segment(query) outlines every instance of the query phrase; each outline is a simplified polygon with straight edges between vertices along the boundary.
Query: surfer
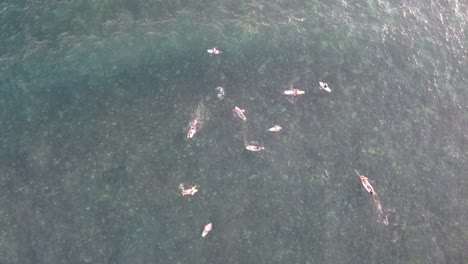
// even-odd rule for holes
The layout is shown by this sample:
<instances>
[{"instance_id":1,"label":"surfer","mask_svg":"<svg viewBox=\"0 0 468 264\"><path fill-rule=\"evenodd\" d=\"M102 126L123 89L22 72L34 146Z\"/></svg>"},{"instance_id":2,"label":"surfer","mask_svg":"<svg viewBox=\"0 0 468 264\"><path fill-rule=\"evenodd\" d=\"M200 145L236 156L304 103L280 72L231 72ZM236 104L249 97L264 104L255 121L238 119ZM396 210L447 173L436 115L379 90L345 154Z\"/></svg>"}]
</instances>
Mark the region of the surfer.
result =
<instances>
[{"instance_id":1,"label":"surfer","mask_svg":"<svg viewBox=\"0 0 468 264\"><path fill-rule=\"evenodd\" d=\"M237 114L243 121L246 121L247 119L244 113L245 111L245 110L240 108L236 106L235 107L233 110L233 112Z\"/></svg>"},{"instance_id":2,"label":"surfer","mask_svg":"<svg viewBox=\"0 0 468 264\"><path fill-rule=\"evenodd\" d=\"M213 55L218 55L222 54L222 51L217 49L215 46L214 48L210 49L207 50L207 52Z\"/></svg>"},{"instance_id":3,"label":"surfer","mask_svg":"<svg viewBox=\"0 0 468 264\"><path fill-rule=\"evenodd\" d=\"M194 196L193 195L198 192L198 186L196 185L192 186L191 188L185 189L183 183L180 183L179 186L179 188L181 191L182 196L190 195Z\"/></svg>"},{"instance_id":4,"label":"surfer","mask_svg":"<svg viewBox=\"0 0 468 264\"><path fill-rule=\"evenodd\" d=\"M372 186L369 182L368 178L366 176L362 175L361 176L357 170L355 170L359 177L360 177L362 185L363 185L367 192L369 192L374 198L377 195Z\"/></svg>"},{"instance_id":5,"label":"surfer","mask_svg":"<svg viewBox=\"0 0 468 264\"><path fill-rule=\"evenodd\" d=\"M207 224L204 228L204 229L202 233L202 237L205 237L212 229L212 223Z\"/></svg>"},{"instance_id":6,"label":"surfer","mask_svg":"<svg viewBox=\"0 0 468 264\"><path fill-rule=\"evenodd\" d=\"M273 132L279 132L282 128L282 127L278 125L274 125L274 126L268 129L268 131Z\"/></svg>"},{"instance_id":7,"label":"surfer","mask_svg":"<svg viewBox=\"0 0 468 264\"><path fill-rule=\"evenodd\" d=\"M330 90L328 83L323 82L319 82L320 88L321 89L322 89L328 92L331 92L331 88Z\"/></svg>"},{"instance_id":8,"label":"surfer","mask_svg":"<svg viewBox=\"0 0 468 264\"><path fill-rule=\"evenodd\" d=\"M266 149L262 146L252 145L246 144L245 146L247 150L254 152L256 152Z\"/></svg>"},{"instance_id":9,"label":"surfer","mask_svg":"<svg viewBox=\"0 0 468 264\"><path fill-rule=\"evenodd\" d=\"M196 133L203 127L206 111L204 104L200 101L195 111L192 115L187 132L186 137L190 139L193 138Z\"/></svg>"},{"instance_id":10,"label":"surfer","mask_svg":"<svg viewBox=\"0 0 468 264\"><path fill-rule=\"evenodd\" d=\"M303 91L293 87L292 83L290 89L291 90L288 90L284 91L284 94L288 96L292 96L296 97L296 96L305 94L305 91Z\"/></svg>"}]
</instances>

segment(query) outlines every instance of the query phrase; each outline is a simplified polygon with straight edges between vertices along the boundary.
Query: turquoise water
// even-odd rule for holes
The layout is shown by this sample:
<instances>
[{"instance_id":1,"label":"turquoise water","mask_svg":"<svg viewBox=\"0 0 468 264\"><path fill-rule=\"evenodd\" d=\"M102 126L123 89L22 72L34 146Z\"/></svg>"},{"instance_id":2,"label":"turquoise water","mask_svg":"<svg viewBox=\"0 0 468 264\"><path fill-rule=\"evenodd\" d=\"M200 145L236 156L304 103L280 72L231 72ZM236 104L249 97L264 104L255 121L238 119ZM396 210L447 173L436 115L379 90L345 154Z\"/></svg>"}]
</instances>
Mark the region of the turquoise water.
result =
<instances>
[{"instance_id":1,"label":"turquoise water","mask_svg":"<svg viewBox=\"0 0 468 264\"><path fill-rule=\"evenodd\" d=\"M0 4L0 227L0 263L462 263L467 259L468 159L467 23L468 7L464 1L301 1L118 1L7 1ZM192 140L186 139L185 132L200 101L206 108L205 124ZM355 170L369 177L380 199L382 213L361 185ZM307 93L290 101L281 95L292 84ZM181 197L178 184L200 185L197 195ZM246 151L245 142L256 141L267 149L259 154ZM231 114L235 105L245 109L246 123ZM215 46L223 51L222 56L209 56L205 51ZM223 86L227 94L223 100L217 99L215 87ZM214 229L202 240L202 228L211 221ZM319 80L330 83L331 94L318 88ZM277 135L265 131L277 123L284 129Z\"/></svg>"}]
</instances>

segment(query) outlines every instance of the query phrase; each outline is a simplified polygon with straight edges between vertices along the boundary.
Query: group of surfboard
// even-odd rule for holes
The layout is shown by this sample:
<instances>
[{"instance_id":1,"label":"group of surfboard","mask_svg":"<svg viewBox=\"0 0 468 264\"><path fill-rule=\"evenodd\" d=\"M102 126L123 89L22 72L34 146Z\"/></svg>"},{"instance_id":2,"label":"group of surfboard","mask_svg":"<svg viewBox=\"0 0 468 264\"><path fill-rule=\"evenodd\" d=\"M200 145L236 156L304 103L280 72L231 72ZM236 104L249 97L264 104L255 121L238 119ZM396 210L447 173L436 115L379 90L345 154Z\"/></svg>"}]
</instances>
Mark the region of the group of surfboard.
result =
<instances>
[{"instance_id":1,"label":"group of surfboard","mask_svg":"<svg viewBox=\"0 0 468 264\"><path fill-rule=\"evenodd\" d=\"M188 139L193 138L198 131L202 128L203 124L204 114L203 110L204 108L203 103L200 103L197 108L190 121L186 135ZM379 215L383 217L383 213L378 196L373 187L366 176L362 175L356 170L357 173L365 190L371 195L375 204ZM286 96L294 98L305 94L306 91L296 88L291 84L288 90L286 90L282 93ZM194 185L186 189L182 183L178 185L182 195L183 196L189 195L194 196L198 191L198 185ZM245 140L245 147L248 151L257 152L265 150L265 147L257 144L258 143L249 143ZM237 106L236 105L232 111L236 115L243 121L248 120L245 114L245 110ZM332 91L328 83L320 81L318 88L330 93ZM205 237L213 228L213 223L207 223L202 232L202 237ZM220 55L224 53L215 47L206 51L211 55ZM281 131L282 127L277 124L267 130L268 131L277 133ZM388 224L387 218L384 223Z\"/></svg>"}]
</instances>

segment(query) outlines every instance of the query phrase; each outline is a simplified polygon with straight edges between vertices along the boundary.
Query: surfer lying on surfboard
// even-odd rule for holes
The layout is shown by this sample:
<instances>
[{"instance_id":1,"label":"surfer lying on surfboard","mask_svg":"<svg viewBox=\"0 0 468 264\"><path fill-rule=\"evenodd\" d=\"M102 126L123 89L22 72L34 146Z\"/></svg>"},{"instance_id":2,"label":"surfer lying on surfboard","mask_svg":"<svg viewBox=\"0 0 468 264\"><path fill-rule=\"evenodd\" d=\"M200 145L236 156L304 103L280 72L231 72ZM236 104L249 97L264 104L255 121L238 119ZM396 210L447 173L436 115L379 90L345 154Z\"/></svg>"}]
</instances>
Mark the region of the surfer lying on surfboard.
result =
<instances>
[{"instance_id":1,"label":"surfer lying on surfboard","mask_svg":"<svg viewBox=\"0 0 468 264\"><path fill-rule=\"evenodd\" d=\"M208 48L207 52L213 55L218 55L222 54L222 51L217 49L218 48L213 47L215 48L209 49Z\"/></svg>"}]
</instances>

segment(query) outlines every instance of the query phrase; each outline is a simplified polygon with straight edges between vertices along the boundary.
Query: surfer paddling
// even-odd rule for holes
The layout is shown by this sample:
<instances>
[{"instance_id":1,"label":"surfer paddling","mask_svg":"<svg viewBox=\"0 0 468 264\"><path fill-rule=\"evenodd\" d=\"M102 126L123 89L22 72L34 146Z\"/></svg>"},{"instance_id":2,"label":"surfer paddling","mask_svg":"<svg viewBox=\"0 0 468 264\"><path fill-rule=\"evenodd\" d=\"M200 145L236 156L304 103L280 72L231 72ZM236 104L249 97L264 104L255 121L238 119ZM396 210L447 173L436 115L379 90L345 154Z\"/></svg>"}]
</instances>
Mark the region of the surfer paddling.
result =
<instances>
[{"instance_id":1,"label":"surfer paddling","mask_svg":"<svg viewBox=\"0 0 468 264\"><path fill-rule=\"evenodd\" d=\"M192 117L190 121L188 131L187 129L186 137L190 139L194 137L194 136L203 126L206 113L206 110L204 104L200 101L195 112L192 115Z\"/></svg>"},{"instance_id":2,"label":"surfer paddling","mask_svg":"<svg viewBox=\"0 0 468 264\"><path fill-rule=\"evenodd\" d=\"M190 124L189 127L189 128L187 132L187 138L193 138L193 137L197 131L197 129L198 119L193 120Z\"/></svg>"},{"instance_id":3,"label":"surfer paddling","mask_svg":"<svg viewBox=\"0 0 468 264\"><path fill-rule=\"evenodd\" d=\"M200 186L195 185L190 188L186 189L185 188L183 183L180 183L179 186L178 186L181 191L182 196L190 195L194 196L193 195L198 192L198 187Z\"/></svg>"},{"instance_id":4,"label":"surfer paddling","mask_svg":"<svg viewBox=\"0 0 468 264\"><path fill-rule=\"evenodd\" d=\"M212 223L208 223L210 224L205 225L204 229L202 233L202 237L204 237L211 231L213 226Z\"/></svg>"},{"instance_id":5,"label":"surfer paddling","mask_svg":"<svg viewBox=\"0 0 468 264\"><path fill-rule=\"evenodd\" d=\"M255 141L251 141L249 144L245 139L244 144L246 149L253 152L258 152L264 150L266 150L265 147L262 146L258 144L259 143Z\"/></svg>"},{"instance_id":6,"label":"surfer paddling","mask_svg":"<svg viewBox=\"0 0 468 264\"><path fill-rule=\"evenodd\" d=\"M268 131L273 132L277 132L281 131L282 127L278 125L276 125L268 129Z\"/></svg>"},{"instance_id":7,"label":"surfer paddling","mask_svg":"<svg viewBox=\"0 0 468 264\"><path fill-rule=\"evenodd\" d=\"M217 49L215 46L214 48L210 49L207 50L208 53L212 55L218 55L222 54L222 51Z\"/></svg>"},{"instance_id":8,"label":"surfer paddling","mask_svg":"<svg viewBox=\"0 0 468 264\"><path fill-rule=\"evenodd\" d=\"M366 176L362 175L361 176L357 170L355 170L355 171L360 178L362 184L368 193L369 192L374 198L377 195L372 186L369 182L368 178Z\"/></svg>"},{"instance_id":9,"label":"surfer paddling","mask_svg":"<svg viewBox=\"0 0 468 264\"><path fill-rule=\"evenodd\" d=\"M233 112L237 114L237 116L241 118L244 121L248 120L247 119L244 113L245 111L245 110L240 108L236 106L235 107L233 110Z\"/></svg>"},{"instance_id":10,"label":"surfer paddling","mask_svg":"<svg viewBox=\"0 0 468 264\"><path fill-rule=\"evenodd\" d=\"M284 95L296 97L297 96L305 94L305 91L301 90L298 89L293 87L293 86L291 83L290 89L285 91L284 90Z\"/></svg>"},{"instance_id":11,"label":"surfer paddling","mask_svg":"<svg viewBox=\"0 0 468 264\"><path fill-rule=\"evenodd\" d=\"M247 150L254 152L258 152L266 149L262 146L252 145L246 144L245 146Z\"/></svg>"},{"instance_id":12,"label":"surfer paddling","mask_svg":"<svg viewBox=\"0 0 468 264\"><path fill-rule=\"evenodd\" d=\"M372 196L373 200L376 206L377 212L380 218L381 218L381 222L385 225L388 225L388 219L387 217L388 215L384 217L384 213L381 205L380 200L377 194L372 186L369 182L369 180L366 176L362 175L356 170L355 171L360 178L362 184L368 193L369 192Z\"/></svg>"}]
</instances>

